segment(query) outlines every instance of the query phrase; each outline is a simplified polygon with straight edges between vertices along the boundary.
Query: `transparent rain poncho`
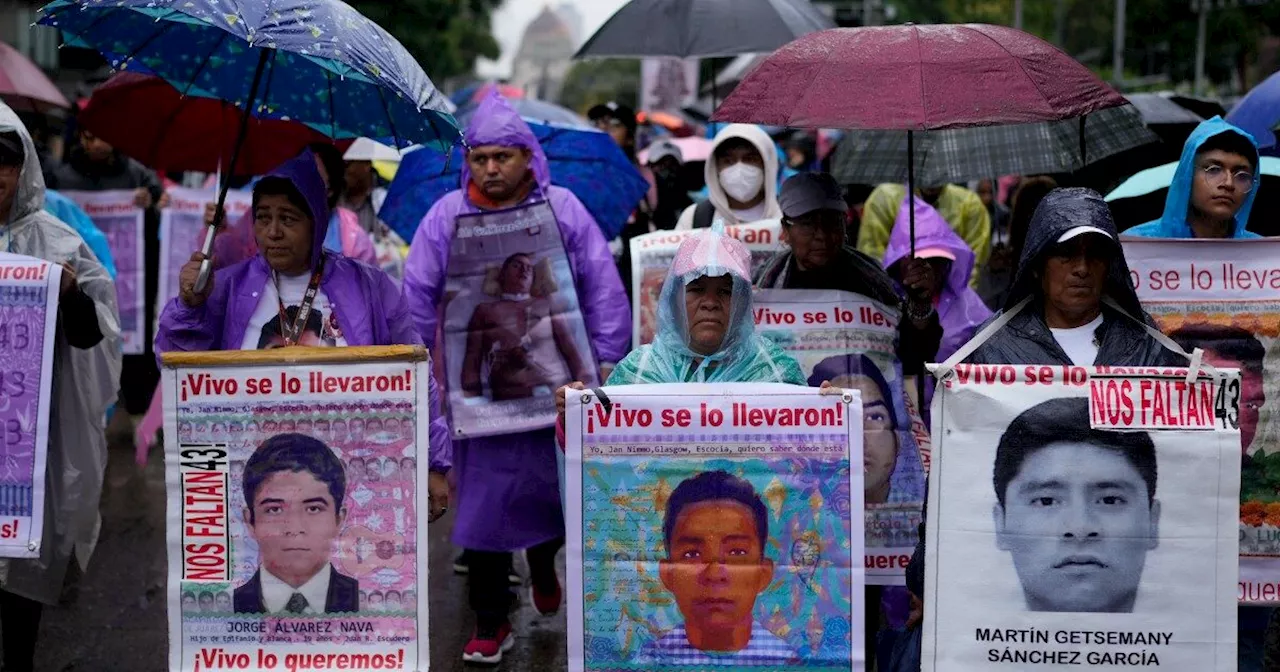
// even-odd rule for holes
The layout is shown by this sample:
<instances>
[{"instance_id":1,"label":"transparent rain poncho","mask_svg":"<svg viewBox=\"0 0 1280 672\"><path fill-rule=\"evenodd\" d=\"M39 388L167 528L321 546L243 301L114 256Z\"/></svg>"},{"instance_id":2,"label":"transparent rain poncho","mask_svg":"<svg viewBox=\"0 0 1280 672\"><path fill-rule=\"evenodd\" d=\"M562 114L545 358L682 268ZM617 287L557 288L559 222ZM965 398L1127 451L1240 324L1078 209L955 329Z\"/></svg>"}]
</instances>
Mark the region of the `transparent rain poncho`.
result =
<instances>
[{"instance_id":1,"label":"transparent rain poncho","mask_svg":"<svg viewBox=\"0 0 1280 672\"><path fill-rule=\"evenodd\" d=\"M743 244L726 234L718 222L714 227L684 240L678 249L660 295L658 307L658 331L653 343L636 348L616 367L608 381L609 385L694 382L768 382L806 385L806 380L797 362L773 342L755 332L750 274L750 253ZM717 277L729 275L733 282L728 328L718 351L707 357L690 350L688 318L685 303L685 291L688 284L700 277Z\"/></svg>"}]
</instances>

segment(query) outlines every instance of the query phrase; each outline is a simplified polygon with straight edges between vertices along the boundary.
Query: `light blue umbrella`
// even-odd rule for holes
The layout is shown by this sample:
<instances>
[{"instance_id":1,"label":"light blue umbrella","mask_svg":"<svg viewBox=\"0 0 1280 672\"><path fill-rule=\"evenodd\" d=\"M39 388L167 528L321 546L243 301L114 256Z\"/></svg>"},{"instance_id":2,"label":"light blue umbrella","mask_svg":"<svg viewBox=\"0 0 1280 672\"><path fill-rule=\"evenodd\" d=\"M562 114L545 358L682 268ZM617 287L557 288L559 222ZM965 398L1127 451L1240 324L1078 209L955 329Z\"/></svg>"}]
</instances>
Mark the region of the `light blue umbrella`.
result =
<instances>
[{"instance_id":1,"label":"light blue umbrella","mask_svg":"<svg viewBox=\"0 0 1280 672\"><path fill-rule=\"evenodd\" d=\"M1179 162L1172 162L1163 165L1141 171L1129 178L1106 196L1105 200L1109 202L1129 198L1144 196L1169 187L1173 181ZM1261 157L1260 168L1262 175L1280 176L1280 158L1270 157Z\"/></svg>"}]
</instances>

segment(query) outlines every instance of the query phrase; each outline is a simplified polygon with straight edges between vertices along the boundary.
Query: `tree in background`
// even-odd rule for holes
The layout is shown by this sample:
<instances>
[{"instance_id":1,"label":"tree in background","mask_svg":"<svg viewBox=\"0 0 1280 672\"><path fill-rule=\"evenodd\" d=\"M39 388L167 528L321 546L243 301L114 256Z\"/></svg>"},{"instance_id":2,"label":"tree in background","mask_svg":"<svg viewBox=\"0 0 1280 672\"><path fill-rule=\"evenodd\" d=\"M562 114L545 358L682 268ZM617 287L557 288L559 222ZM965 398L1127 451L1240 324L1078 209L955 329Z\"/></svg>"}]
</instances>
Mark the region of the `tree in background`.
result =
<instances>
[{"instance_id":1,"label":"tree in background","mask_svg":"<svg viewBox=\"0 0 1280 672\"><path fill-rule=\"evenodd\" d=\"M1125 79L1154 74L1168 74L1172 85L1194 79L1197 21L1191 0L1127 0L1126 57ZM1023 0L1024 29L1058 45L1107 79L1115 80L1111 73L1114 0ZM1259 38L1280 34L1280 1L1257 6L1218 8L1209 13L1206 61L1206 77L1223 85L1239 78L1247 89L1270 72L1245 73L1245 65L1256 60ZM923 23L985 23L1011 25L1013 18L1013 0L886 0L896 8L895 21Z\"/></svg>"},{"instance_id":2,"label":"tree in background","mask_svg":"<svg viewBox=\"0 0 1280 672\"><path fill-rule=\"evenodd\" d=\"M615 101L636 109L640 83L640 61L636 59L594 59L576 62L569 71L561 92L559 102L563 106L583 114L594 105Z\"/></svg>"},{"instance_id":3,"label":"tree in background","mask_svg":"<svg viewBox=\"0 0 1280 672\"><path fill-rule=\"evenodd\" d=\"M491 31L491 14L502 4L502 0L348 0L349 4L389 32L404 45L435 83L472 73L477 57L496 59L500 56L500 48Z\"/></svg>"}]
</instances>

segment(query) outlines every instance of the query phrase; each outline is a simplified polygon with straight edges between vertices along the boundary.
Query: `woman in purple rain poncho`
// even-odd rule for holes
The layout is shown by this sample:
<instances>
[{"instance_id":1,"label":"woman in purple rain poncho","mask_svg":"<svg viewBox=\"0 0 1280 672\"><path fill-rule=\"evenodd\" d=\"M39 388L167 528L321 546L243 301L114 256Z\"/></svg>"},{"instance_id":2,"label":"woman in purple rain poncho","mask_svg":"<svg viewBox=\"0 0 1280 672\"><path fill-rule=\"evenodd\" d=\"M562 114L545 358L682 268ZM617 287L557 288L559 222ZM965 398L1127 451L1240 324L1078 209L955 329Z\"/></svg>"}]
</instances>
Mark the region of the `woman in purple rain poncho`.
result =
<instances>
[{"instance_id":1,"label":"woman in purple rain poncho","mask_svg":"<svg viewBox=\"0 0 1280 672\"><path fill-rule=\"evenodd\" d=\"M180 273L180 295L164 306L154 347L156 352L261 349L293 344L338 346L421 345L406 303L395 283L384 272L322 248L330 221L323 182L310 151L278 167L255 186L253 198L254 228L259 254L217 271L202 293L193 289L203 255L196 253ZM430 414L430 476L428 486L432 521L447 508L449 491L445 476L452 466L448 424L440 413L434 377L429 380ZM318 288L308 310L303 297L318 272Z\"/></svg>"},{"instance_id":2,"label":"woman in purple rain poncho","mask_svg":"<svg viewBox=\"0 0 1280 672\"><path fill-rule=\"evenodd\" d=\"M457 216L548 201L555 215L570 265L587 333L604 378L627 351L632 318L614 260L594 219L571 191L551 185L547 159L531 129L496 91L481 101L464 136L470 149L462 167L462 188L441 198L426 215L414 237L406 263L404 285L416 325L425 342L434 346ZM496 664L513 641L507 615L509 599L507 580L510 552L526 548L532 577L534 607L543 614L558 610L562 593L554 571L554 554L563 543L564 523L559 494L553 427L542 430L461 440L454 444L459 504L452 542L468 551L471 607L477 612L477 631L462 653L465 661ZM444 357L463 357L463 352L446 352Z\"/></svg>"},{"instance_id":3,"label":"woman in purple rain poncho","mask_svg":"<svg viewBox=\"0 0 1280 672\"><path fill-rule=\"evenodd\" d=\"M934 276L944 280L933 288L933 305L938 315L943 334L935 361L944 361L972 337L976 330L992 313L969 284L975 257L971 248L952 229L938 211L921 199L915 199L915 257L928 260L935 268ZM884 266L894 279L900 293L904 293L898 265L901 260L911 255L910 206L911 199L905 199L896 218L884 259ZM923 408L927 410L933 392L930 379Z\"/></svg>"}]
</instances>

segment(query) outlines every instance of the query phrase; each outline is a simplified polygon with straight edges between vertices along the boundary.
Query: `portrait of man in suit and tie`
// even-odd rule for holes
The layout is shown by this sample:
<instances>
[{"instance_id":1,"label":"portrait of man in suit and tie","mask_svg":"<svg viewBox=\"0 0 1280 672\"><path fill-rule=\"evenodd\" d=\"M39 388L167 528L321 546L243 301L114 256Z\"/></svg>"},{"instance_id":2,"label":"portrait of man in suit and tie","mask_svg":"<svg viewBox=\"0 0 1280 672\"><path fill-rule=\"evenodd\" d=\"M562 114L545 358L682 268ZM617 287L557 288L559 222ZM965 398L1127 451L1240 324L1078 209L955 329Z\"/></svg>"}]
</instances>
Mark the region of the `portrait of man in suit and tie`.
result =
<instances>
[{"instance_id":1,"label":"portrait of man in suit and tie","mask_svg":"<svg viewBox=\"0 0 1280 672\"><path fill-rule=\"evenodd\" d=\"M246 462L242 482L245 504L244 520L259 549L259 567L251 579L233 590L234 613L309 614L359 611L359 587L357 579L339 573L331 563L336 541L346 519L344 501L346 478L341 460L328 446L313 437L295 433L275 435L261 444Z\"/></svg>"}]
</instances>

